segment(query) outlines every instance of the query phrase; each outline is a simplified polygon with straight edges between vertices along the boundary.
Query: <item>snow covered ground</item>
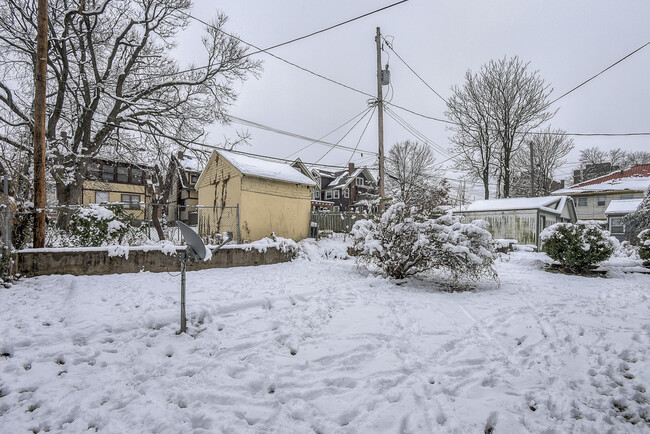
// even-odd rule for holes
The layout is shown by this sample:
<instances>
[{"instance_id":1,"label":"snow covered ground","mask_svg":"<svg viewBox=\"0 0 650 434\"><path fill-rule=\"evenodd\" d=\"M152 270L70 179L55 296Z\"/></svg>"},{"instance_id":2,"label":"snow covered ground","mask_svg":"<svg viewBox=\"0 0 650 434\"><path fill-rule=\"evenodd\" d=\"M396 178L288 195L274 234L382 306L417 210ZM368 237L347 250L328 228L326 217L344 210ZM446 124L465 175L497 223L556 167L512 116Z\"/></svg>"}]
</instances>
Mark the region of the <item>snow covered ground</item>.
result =
<instances>
[{"instance_id":1,"label":"snow covered ground","mask_svg":"<svg viewBox=\"0 0 650 434\"><path fill-rule=\"evenodd\" d=\"M189 335L178 335L179 277L164 273L77 277L64 275L25 279L12 288L0 290L0 432L56 431L153 432L280 432L284 433L409 432L509 433L528 432L650 432L650 279L650 275L611 272L607 278L565 276L542 271L546 255L517 251L498 263L501 286L492 281L481 282L473 291L457 293L442 292L442 278L412 279L400 285L357 270L352 259L343 260L345 246L338 240L325 240L319 245L304 243L306 255L290 263L255 267L206 270L188 273Z\"/></svg>"}]
</instances>

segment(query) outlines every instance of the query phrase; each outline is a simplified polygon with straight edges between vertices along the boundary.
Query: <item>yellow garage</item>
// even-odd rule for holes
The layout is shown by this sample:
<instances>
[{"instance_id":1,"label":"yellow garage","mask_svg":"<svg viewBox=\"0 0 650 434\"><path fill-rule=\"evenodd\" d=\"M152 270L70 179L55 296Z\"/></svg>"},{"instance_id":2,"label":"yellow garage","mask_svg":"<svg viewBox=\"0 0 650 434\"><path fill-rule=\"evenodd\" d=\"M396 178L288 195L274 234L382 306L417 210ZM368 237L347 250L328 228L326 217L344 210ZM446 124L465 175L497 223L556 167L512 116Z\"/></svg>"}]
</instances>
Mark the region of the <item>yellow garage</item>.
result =
<instances>
[{"instance_id":1,"label":"yellow garage","mask_svg":"<svg viewBox=\"0 0 650 434\"><path fill-rule=\"evenodd\" d=\"M231 231L237 231L241 242L252 241L267 237L273 233L277 236L292 239L298 241L308 236L312 190L317 186L313 180L290 165L266 160L230 151L214 151L196 184L198 198L200 219L207 220L209 224L199 225L199 231L204 238L216 235L225 227L221 222L226 220L226 210L236 210L238 217L238 226Z\"/></svg>"}]
</instances>

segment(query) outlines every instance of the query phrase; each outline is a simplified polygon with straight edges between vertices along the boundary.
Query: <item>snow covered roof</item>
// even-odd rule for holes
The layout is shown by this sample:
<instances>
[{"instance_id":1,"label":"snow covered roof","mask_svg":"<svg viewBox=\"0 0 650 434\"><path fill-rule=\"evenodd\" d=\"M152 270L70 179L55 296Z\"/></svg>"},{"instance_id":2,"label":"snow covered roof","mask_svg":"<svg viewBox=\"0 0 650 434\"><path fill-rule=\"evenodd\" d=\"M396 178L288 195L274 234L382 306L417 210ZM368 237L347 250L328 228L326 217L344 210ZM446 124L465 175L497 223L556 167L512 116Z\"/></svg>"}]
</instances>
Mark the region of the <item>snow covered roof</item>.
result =
<instances>
[{"instance_id":1,"label":"snow covered roof","mask_svg":"<svg viewBox=\"0 0 650 434\"><path fill-rule=\"evenodd\" d=\"M217 152L243 174L262 178L312 186L317 185L314 181L297 170L288 164L264 160L260 158L234 153L228 151L218 150Z\"/></svg>"},{"instance_id":2,"label":"snow covered roof","mask_svg":"<svg viewBox=\"0 0 650 434\"><path fill-rule=\"evenodd\" d=\"M580 184L567 188L558 190L551 193L554 195L561 195L587 193L591 193L613 191L645 191L650 184L650 176L646 177L630 177L611 179L599 183L582 185Z\"/></svg>"},{"instance_id":3,"label":"snow covered roof","mask_svg":"<svg viewBox=\"0 0 650 434\"><path fill-rule=\"evenodd\" d=\"M639 199L613 200L610 203L605 212L606 215L613 214L628 214L635 211L641 203L643 199L639 198Z\"/></svg>"},{"instance_id":4,"label":"snow covered roof","mask_svg":"<svg viewBox=\"0 0 650 434\"><path fill-rule=\"evenodd\" d=\"M569 196L547 196L545 197L522 198L492 199L476 201L466 207L455 211L466 212L502 211L538 209L557 214L561 213Z\"/></svg>"}]
</instances>

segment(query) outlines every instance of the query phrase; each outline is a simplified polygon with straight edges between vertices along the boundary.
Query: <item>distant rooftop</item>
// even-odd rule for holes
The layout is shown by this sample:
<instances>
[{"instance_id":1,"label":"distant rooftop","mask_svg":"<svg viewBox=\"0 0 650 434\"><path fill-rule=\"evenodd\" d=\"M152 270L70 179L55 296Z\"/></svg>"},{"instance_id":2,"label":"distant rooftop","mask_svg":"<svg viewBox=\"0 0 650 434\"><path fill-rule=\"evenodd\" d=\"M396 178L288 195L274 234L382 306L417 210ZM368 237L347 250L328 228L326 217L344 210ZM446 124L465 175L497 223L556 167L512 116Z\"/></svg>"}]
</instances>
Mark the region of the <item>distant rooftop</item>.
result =
<instances>
[{"instance_id":1,"label":"distant rooftop","mask_svg":"<svg viewBox=\"0 0 650 434\"><path fill-rule=\"evenodd\" d=\"M625 170L620 170L583 182L573 185L567 188L555 191L551 194L560 195L575 193L606 191L614 191L631 190L644 191L650 183L650 164L640 164Z\"/></svg>"}]
</instances>

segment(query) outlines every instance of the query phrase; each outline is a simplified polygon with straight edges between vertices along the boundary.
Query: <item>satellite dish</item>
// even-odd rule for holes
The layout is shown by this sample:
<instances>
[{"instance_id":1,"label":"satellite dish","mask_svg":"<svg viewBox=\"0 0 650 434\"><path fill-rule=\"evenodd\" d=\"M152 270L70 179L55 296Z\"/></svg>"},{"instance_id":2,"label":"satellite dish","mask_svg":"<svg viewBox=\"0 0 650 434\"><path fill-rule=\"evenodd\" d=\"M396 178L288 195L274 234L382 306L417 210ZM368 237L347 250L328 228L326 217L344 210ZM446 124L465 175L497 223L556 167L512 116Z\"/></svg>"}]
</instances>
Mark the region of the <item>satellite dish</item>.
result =
<instances>
[{"instance_id":1,"label":"satellite dish","mask_svg":"<svg viewBox=\"0 0 650 434\"><path fill-rule=\"evenodd\" d=\"M206 260L206 256L208 255L208 250L202 240L196 232L191 228L184 223L180 221L176 221L177 225L179 228L183 238L188 246L187 252L190 260L197 260L201 261Z\"/></svg>"}]
</instances>

